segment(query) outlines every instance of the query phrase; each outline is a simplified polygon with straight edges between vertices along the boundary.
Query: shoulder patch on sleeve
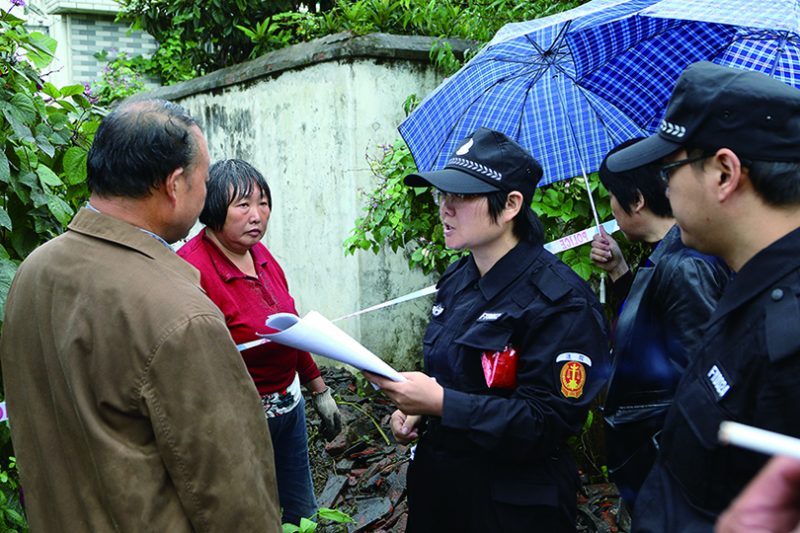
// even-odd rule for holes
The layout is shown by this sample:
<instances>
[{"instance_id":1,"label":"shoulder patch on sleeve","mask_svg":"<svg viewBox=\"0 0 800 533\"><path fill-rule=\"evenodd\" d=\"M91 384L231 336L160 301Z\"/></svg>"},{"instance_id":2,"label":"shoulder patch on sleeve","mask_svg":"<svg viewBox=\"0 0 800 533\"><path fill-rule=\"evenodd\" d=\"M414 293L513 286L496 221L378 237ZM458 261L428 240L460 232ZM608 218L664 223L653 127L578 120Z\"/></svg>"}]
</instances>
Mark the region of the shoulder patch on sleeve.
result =
<instances>
[{"instance_id":1,"label":"shoulder patch on sleeve","mask_svg":"<svg viewBox=\"0 0 800 533\"><path fill-rule=\"evenodd\" d=\"M776 362L795 354L800 355L800 337L797 333L798 325L800 325L800 303L795 293L789 288L773 288L766 304L765 333L768 356L771 361Z\"/></svg>"},{"instance_id":2,"label":"shoulder patch on sleeve","mask_svg":"<svg viewBox=\"0 0 800 533\"><path fill-rule=\"evenodd\" d=\"M547 265L542 271L535 281L535 283L539 289L550 302L554 303L560 300L569 293L571 289L567 282L553 269L552 265Z\"/></svg>"},{"instance_id":3,"label":"shoulder patch on sleeve","mask_svg":"<svg viewBox=\"0 0 800 533\"><path fill-rule=\"evenodd\" d=\"M575 360L562 360L563 364L561 367L559 374L562 395L567 398L580 398L583 394L587 376L587 371L582 362Z\"/></svg>"}]
</instances>

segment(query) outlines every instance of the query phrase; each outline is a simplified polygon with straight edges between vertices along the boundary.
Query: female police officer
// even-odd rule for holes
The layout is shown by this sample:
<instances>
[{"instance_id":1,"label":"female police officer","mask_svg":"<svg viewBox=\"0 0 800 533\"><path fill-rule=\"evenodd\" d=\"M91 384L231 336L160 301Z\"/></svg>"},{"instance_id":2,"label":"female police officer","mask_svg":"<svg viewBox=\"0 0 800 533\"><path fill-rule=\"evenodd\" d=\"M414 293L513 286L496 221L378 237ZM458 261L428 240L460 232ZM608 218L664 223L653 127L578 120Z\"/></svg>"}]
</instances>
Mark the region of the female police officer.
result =
<instances>
[{"instance_id":1,"label":"female police officer","mask_svg":"<svg viewBox=\"0 0 800 533\"><path fill-rule=\"evenodd\" d=\"M425 373L404 373L407 381L399 383L368 374L399 407L390 420L396 440L404 443L421 436L408 472L409 532L457 531L462 532L575 531L577 471L566 445L567 438L580 431L591 402L602 387L607 375L608 349L601 309L590 289L574 272L542 247L543 229L529 205L543 169L522 147L499 132L480 128L460 145L443 170L406 176L406 185L435 187L447 247L471 252L450 266L438 284L438 292L424 340Z\"/></svg>"}]
</instances>

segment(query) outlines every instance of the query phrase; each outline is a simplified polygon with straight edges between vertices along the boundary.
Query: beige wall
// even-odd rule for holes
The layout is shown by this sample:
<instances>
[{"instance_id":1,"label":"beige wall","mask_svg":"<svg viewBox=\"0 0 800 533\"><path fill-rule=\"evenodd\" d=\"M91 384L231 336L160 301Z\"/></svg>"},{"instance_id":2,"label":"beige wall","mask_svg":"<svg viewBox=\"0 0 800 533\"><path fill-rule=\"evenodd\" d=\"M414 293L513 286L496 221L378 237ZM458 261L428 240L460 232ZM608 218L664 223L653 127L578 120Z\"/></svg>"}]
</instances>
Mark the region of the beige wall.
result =
<instances>
[{"instance_id":1,"label":"beige wall","mask_svg":"<svg viewBox=\"0 0 800 533\"><path fill-rule=\"evenodd\" d=\"M405 258L390 252L376 256L369 252L357 252L355 256L345 256L342 244L361 212L362 193L373 190L378 181L371 173L365 156L378 156L381 144L390 143L399 137L396 128L403 118L402 104L410 93L427 94L441 81L424 60L388 60L371 57L349 57L303 65L270 76L250 78L242 82L209 89L209 80L192 80L204 88L196 91L186 86L167 88L164 92L190 111L200 122L208 140L212 160L235 157L250 161L265 174L272 190L274 207L265 242L284 268L301 315L313 309L332 319L435 283L434 279L409 270ZM428 297L341 322L340 326L372 350L402 369L409 369L421 354L421 336L433 298ZM229 71L218 79L227 80L241 75L241 71Z\"/></svg>"}]
</instances>

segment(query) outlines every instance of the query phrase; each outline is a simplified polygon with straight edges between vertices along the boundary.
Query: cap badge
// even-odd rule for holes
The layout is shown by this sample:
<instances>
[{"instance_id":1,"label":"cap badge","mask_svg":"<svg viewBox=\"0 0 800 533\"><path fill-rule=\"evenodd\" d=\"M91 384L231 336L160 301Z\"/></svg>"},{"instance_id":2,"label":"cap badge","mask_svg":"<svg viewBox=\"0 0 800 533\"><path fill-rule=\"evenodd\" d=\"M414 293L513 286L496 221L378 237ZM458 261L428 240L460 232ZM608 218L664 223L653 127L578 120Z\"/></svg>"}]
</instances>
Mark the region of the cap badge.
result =
<instances>
[{"instance_id":1,"label":"cap badge","mask_svg":"<svg viewBox=\"0 0 800 533\"><path fill-rule=\"evenodd\" d=\"M441 304L437 304L431 309L432 316L437 317L442 314L443 310L444 312L444 308Z\"/></svg>"},{"instance_id":2,"label":"cap badge","mask_svg":"<svg viewBox=\"0 0 800 533\"><path fill-rule=\"evenodd\" d=\"M456 155L465 155L469 151L472 146L474 142L472 138L471 138L465 143L456 151Z\"/></svg>"},{"instance_id":3,"label":"cap badge","mask_svg":"<svg viewBox=\"0 0 800 533\"><path fill-rule=\"evenodd\" d=\"M665 120L662 120L660 127L661 132L679 138L684 138L687 129L683 126L669 122Z\"/></svg>"}]
</instances>

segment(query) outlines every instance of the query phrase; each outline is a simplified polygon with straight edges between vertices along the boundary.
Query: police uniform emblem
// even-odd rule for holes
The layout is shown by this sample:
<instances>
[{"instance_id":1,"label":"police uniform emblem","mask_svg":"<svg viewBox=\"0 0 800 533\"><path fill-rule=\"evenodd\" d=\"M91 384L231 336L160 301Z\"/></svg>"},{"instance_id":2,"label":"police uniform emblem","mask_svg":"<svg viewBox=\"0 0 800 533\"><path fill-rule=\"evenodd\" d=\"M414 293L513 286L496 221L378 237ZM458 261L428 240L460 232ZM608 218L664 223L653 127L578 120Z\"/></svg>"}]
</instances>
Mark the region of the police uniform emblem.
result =
<instances>
[{"instance_id":1,"label":"police uniform emblem","mask_svg":"<svg viewBox=\"0 0 800 533\"><path fill-rule=\"evenodd\" d=\"M444 307L440 304L437 303L432 309L431 312L432 316L437 317L442 314L443 310L444 312Z\"/></svg>"},{"instance_id":2,"label":"police uniform emblem","mask_svg":"<svg viewBox=\"0 0 800 533\"><path fill-rule=\"evenodd\" d=\"M584 365L591 366L592 363L590 358L582 354L574 353L561 353L556 358L556 363L564 363L561 369L560 374L561 393L568 398L580 398L583 393L586 380L586 370Z\"/></svg>"}]
</instances>

